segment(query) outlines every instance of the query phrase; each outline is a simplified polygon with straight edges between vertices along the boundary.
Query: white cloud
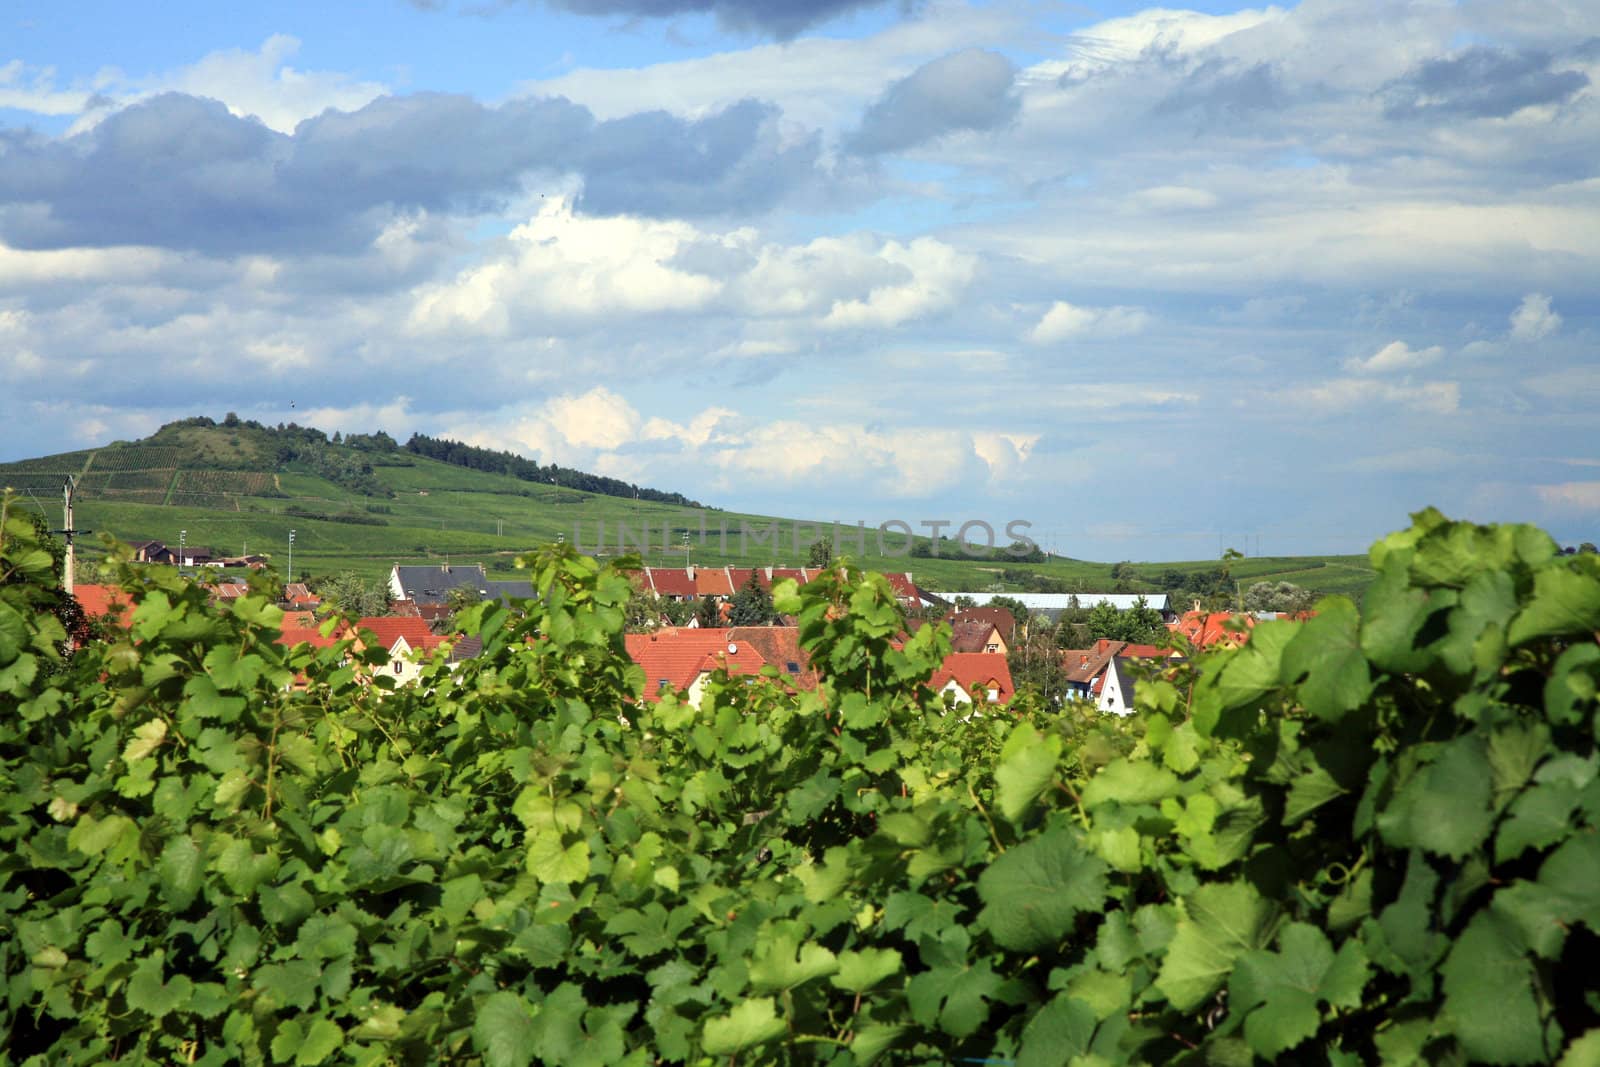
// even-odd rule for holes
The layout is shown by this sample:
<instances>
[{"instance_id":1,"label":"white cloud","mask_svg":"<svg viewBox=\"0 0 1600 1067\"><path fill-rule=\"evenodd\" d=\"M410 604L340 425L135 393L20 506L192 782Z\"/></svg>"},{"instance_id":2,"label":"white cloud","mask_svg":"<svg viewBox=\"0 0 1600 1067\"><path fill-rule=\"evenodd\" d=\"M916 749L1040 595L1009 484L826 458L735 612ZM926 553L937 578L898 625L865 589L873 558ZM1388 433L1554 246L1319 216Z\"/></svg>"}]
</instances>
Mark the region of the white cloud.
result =
<instances>
[{"instance_id":1,"label":"white cloud","mask_svg":"<svg viewBox=\"0 0 1600 1067\"><path fill-rule=\"evenodd\" d=\"M1033 450L1041 438L1040 434L1026 434L975 432L972 436L974 453L989 467L991 479L998 482L1010 479L1026 464Z\"/></svg>"},{"instance_id":2,"label":"white cloud","mask_svg":"<svg viewBox=\"0 0 1600 1067\"><path fill-rule=\"evenodd\" d=\"M62 116L79 114L88 106L93 96L92 91L84 89L58 89L55 85L55 71L51 68L31 68L18 59L0 65L0 109L14 109L40 115Z\"/></svg>"},{"instance_id":3,"label":"white cloud","mask_svg":"<svg viewBox=\"0 0 1600 1067\"><path fill-rule=\"evenodd\" d=\"M767 44L634 68L590 67L524 85L520 91L530 96L563 96L588 107L603 119L636 113L642 101L684 117L699 118L748 97L777 103L790 123L805 129L838 129L853 122L862 106L880 94L889 83L907 75L927 60L955 49L1007 43L1025 36L1020 14L999 6L981 7L949 0L929 4L925 17L896 23L876 34L859 39L837 36L804 37L781 44Z\"/></svg>"},{"instance_id":4,"label":"white cloud","mask_svg":"<svg viewBox=\"0 0 1600 1067\"><path fill-rule=\"evenodd\" d=\"M278 33L265 40L258 51L227 49L209 53L191 65L136 80L102 78L101 99L109 98L119 108L165 92L180 92L221 101L236 117L252 116L281 133L292 133L298 123L330 109L355 111L388 91L382 83L361 81L341 72L300 70L287 63L300 49L299 39ZM101 107L86 111L91 100L86 95L81 106L59 113L82 115L72 129L78 133L102 120L113 108Z\"/></svg>"},{"instance_id":5,"label":"white cloud","mask_svg":"<svg viewBox=\"0 0 1600 1067\"><path fill-rule=\"evenodd\" d=\"M887 328L949 309L971 281L976 270L977 259L931 237L919 237L906 244L887 240L877 254L883 262L902 268L910 276L901 282L875 286L862 297L835 302L820 324L828 328Z\"/></svg>"},{"instance_id":6,"label":"white cloud","mask_svg":"<svg viewBox=\"0 0 1600 1067\"><path fill-rule=\"evenodd\" d=\"M1534 487L1540 500L1547 505L1565 510L1590 511L1600 511L1600 481L1576 481L1546 485L1539 485Z\"/></svg>"},{"instance_id":7,"label":"white cloud","mask_svg":"<svg viewBox=\"0 0 1600 1067\"><path fill-rule=\"evenodd\" d=\"M1096 307L1079 306L1056 300L1027 335L1034 343L1045 344L1076 338L1108 339L1129 336L1143 331L1150 322L1150 315L1141 308L1124 306Z\"/></svg>"},{"instance_id":8,"label":"white cloud","mask_svg":"<svg viewBox=\"0 0 1600 1067\"><path fill-rule=\"evenodd\" d=\"M763 243L753 229L741 228L718 233L699 229L689 223L620 216L601 218L577 215L564 198L549 198L532 220L514 229L498 255L490 255L446 283L424 285L417 293L409 323L419 333L467 331L498 337L518 335L528 328L559 334L579 323L613 322L619 316L677 312L740 318L752 329L763 320L797 320L825 330L890 328L944 311L955 304L976 273L978 258L928 236L903 243L862 233L819 239L797 246ZM751 336L727 351L745 357L783 353L796 347L793 336Z\"/></svg>"},{"instance_id":9,"label":"white cloud","mask_svg":"<svg viewBox=\"0 0 1600 1067\"><path fill-rule=\"evenodd\" d=\"M1346 369L1359 374L1381 374L1399 371L1407 371L1436 362L1444 353L1442 346L1432 346L1422 349L1413 349L1401 341L1394 341L1386 345L1373 355L1364 359L1353 357L1345 362Z\"/></svg>"},{"instance_id":10,"label":"white cloud","mask_svg":"<svg viewBox=\"0 0 1600 1067\"><path fill-rule=\"evenodd\" d=\"M500 256L487 257L449 282L424 286L417 294L410 321L413 328L422 333L466 330L501 337L524 324L538 324L548 331L574 319L594 319L617 315L695 310L706 305L723 287L716 279L668 265L676 254L701 235L688 223L648 220L625 216L598 218L576 215L566 198L550 197L533 219L513 229Z\"/></svg>"},{"instance_id":11,"label":"white cloud","mask_svg":"<svg viewBox=\"0 0 1600 1067\"><path fill-rule=\"evenodd\" d=\"M1392 405L1424 414L1443 415L1454 414L1460 407L1460 385L1454 382L1392 383L1368 379L1338 379L1331 381L1287 390L1279 395L1294 405L1313 409L1320 414L1334 414L1377 405Z\"/></svg>"},{"instance_id":12,"label":"white cloud","mask_svg":"<svg viewBox=\"0 0 1600 1067\"><path fill-rule=\"evenodd\" d=\"M1546 337L1558 330L1563 320L1560 314L1553 310L1550 296L1538 293L1528 293L1510 317L1510 335L1513 340L1527 342L1537 341Z\"/></svg>"},{"instance_id":13,"label":"white cloud","mask_svg":"<svg viewBox=\"0 0 1600 1067\"><path fill-rule=\"evenodd\" d=\"M471 421L449 426L443 434L478 446L512 450L529 454L546 463L576 464L591 463L599 453L614 450L638 438L641 421L638 411L624 398L601 385L582 393L554 395L531 411L512 411L498 418L477 416Z\"/></svg>"}]
</instances>

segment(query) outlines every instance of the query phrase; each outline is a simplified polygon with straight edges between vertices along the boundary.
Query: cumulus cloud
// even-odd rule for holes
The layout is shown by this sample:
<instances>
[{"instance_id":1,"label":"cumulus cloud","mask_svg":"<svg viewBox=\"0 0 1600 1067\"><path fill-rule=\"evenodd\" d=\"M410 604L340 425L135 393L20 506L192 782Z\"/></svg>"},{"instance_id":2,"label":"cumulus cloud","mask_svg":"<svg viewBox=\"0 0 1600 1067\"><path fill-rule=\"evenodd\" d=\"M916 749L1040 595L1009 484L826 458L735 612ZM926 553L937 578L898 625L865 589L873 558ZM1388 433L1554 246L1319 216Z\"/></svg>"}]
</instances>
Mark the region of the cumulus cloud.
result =
<instances>
[{"instance_id":1,"label":"cumulus cloud","mask_svg":"<svg viewBox=\"0 0 1600 1067\"><path fill-rule=\"evenodd\" d=\"M535 217L514 229L505 242L506 253L468 268L449 281L424 286L418 291L410 320L411 328L423 334L465 330L500 336L539 324L549 331L574 321L604 316L688 311L704 307L723 287L719 280L671 265L678 251L699 235L688 223L624 217L600 219L576 215L565 198L549 198Z\"/></svg>"},{"instance_id":2,"label":"cumulus cloud","mask_svg":"<svg viewBox=\"0 0 1600 1067\"><path fill-rule=\"evenodd\" d=\"M1527 342L1541 340L1558 330L1563 318L1553 309L1550 296L1538 293L1528 293L1510 317L1510 335L1513 340Z\"/></svg>"},{"instance_id":3,"label":"cumulus cloud","mask_svg":"<svg viewBox=\"0 0 1600 1067\"><path fill-rule=\"evenodd\" d=\"M905 245L895 241L887 241L878 254L885 263L901 268L902 274L892 282L874 287L861 298L836 300L821 324L825 327L839 329L888 328L949 309L973 276L977 259L931 237L919 237Z\"/></svg>"},{"instance_id":4,"label":"cumulus cloud","mask_svg":"<svg viewBox=\"0 0 1600 1067\"><path fill-rule=\"evenodd\" d=\"M1381 374L1399 371L1407 371L1436 362L1444 353L1442 346L1432 346L1421 349L1413 349L1401 341L1393 341L1366 359L1353 357L1345 362L1346 369L1359 374Z\"/></svg>"},{"instance_id":5,"label":"cumulus cloud","mask_svg":"<svg viewBox=\"0 0 1600 1067\"><path fill-rule=\"evenodd\" d=\"M1124 306L1096 307L1077 306L1063 301L1055 301L1028 334L1030 340L1039 344L1048 344L1073 339L1110 339L1129 336L1143 331L1150 322L1150 315L1141 308Z\"/></svg>"},{"instance_id":6,"label":"cumulus cloud","mask_svg":"<svg viewBox=\"0 0 1600 1067\"><path fill-rule=\"evenodd\" d=\"M565 200L550 197L534 218L512 231L500 256L490 257L449 280L419 288L409 322L413 330L428 334L463 329L499 336L598 322L617 315L681 313L742 318L751 322L795 320L829 331L883 329L939 314L955 304L976 271L977 258L926 236L904 243L863 234L817 239L800 246L763 242L754 230L704 231L687 222L621 217L598 219L576 214ZM744 337L737 350L748 355L788 351L794 346L777 337Z\"/></svg>"},{"instance_id":7,"label":"cumulus cloud","mask_svg":"<svg viewBox=\"0 0 1600 1067\"><path fill-rule=\"evenodd\" d=\"M1012 92L1016 69L1006 57L984 49L966 49L931 61L887 89L865 112L861 125L849 141L850 148L865 155L901 151L957 131L987 131L1010 123L1020 110L1020 99Z\"/></svg>"},{"instance_id":8,"label":"cumulus cloud","mask_svg":"<svg viewBox=\"0 0 1600 1067\"><path fill-rule=\"evenodd\" d=\"M364 248L400 214L419 212L479 213L505 207L532 177L575 174L583 180L582 209L595 213L636 213L701 217L765 210L813 177L819 151L815 139L780 137L771 107L749 101L694 121L653 112L600 123L584 108L560 99L517 100L492 108L460 95L384 96L353 112L327 111L283 134L256 120L238 117L218 102L170 92L118 111L88 131L60 138L0 128L0 236L12 246L38 248L140 244L218 252L283 249L350 250Z\"/></svg>"}]
</instances>

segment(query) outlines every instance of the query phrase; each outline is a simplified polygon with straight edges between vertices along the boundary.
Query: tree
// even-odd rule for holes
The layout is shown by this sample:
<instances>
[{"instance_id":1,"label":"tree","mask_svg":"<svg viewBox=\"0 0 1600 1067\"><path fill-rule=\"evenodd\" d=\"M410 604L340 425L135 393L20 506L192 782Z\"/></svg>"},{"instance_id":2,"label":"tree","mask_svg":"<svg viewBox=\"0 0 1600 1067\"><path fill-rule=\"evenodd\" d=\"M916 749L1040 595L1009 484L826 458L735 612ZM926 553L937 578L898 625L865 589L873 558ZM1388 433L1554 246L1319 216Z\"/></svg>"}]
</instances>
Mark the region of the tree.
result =
<instances>
[{"instance_id":1,"label":"tree","mask_svg":"<svg viewBox=\"0 0 1600 1067\"><path fill-rule=\"evenodd\" d=\"M330 604L338 611L358 617L370 617L386 615L390 609L391 595L387 583L368 580L352 572L344 572L318 581L315 590L325 603Z\"/></svg>"},{"instance_id":2,"label":"tree","mask_svg":"<svg viewBox=\"0 0 1600 1067\"><path fill-rule=\"evenodd\" d=\"M710 629L719 628L723 626L720 601L715 597L709 595L700 598L694 616L700 628Z\"/></svg>"},{"instance_id":3,"label":"tree","mask_svg":"<svg viewBox=\"0 0 1600 1067\"><path fill-rule=\"evenodd\" d=\"M745 583L734 594L729 615L729 623L733 626L765 626L773 624L777 619L770 593L760 585L753 568Z\"/></svg>"},{"instance_id":4,"label":"tree","mask_svg":"<svg viewBox=\"0 0 1600 1067\"><path fill-rule=\"evenodd\" d=\"M832 560L832 545L827 539L820 539L810 544L807 563L807 567L822 568L829 566Z\"/></svg>"},{"instance_id":5,"label":"tree","mask_svg":"<svg viewBox=\"0 0 1600 1067\"><path fill-rule=\"evenodd\" d=\"M1060 649L1056 647L1054 631L1046 617L1040 615L1029 620L1025 615L1015 630L1007 657L1008 665L1014 684L1019 692L1032 692L1048 706L1054 707L1064 699L1066 691L1066 674Z\"/></svg>"},{"instance_id":6,"label":"tree","mask_svg":"<svg viewBox=\"0 0 1600 1067\"><path fill-rule=\"evenodd\" d=\"M692 605L685 601L671 600L646 589L636 588L624 607L624 628L626 633L646 633L658 628L664 623L670 625L680 625L686 623L694 614Z\"/></svg>"},{"instance_id":7,"label":"tree","mask_svg":"<svg viewBox=\"0 0 1600 1067\"><path fill-rule=\"evenodd\" d=\"M1121 621L1120 612L1108 601L1101 600L1091 608L1085 621L1090 640L1109 639L1120 639Z\"/></svg>"},{"instance_id":8,"label":"tree","mask_svg":"<svg viewBox=\"0 0 1600 1067\"><path fill-rule=\"evenodd\" d=\"M1295 612L1307 610L1316 602L1318 596L1315 592L1286 581L1272 582L1263 581L1252 584L1244 594L1243 606L1248 611Z\"/></svg>"},{"instance_id":9,"label":"tree","mask_svg":"<svg viewBox=\"0 0 1600 1067\"><path fill-rule=\"evenodd\" d=\"M1160 612L1148 606L1144 598L1140 595L1131 609L1121 613L1118 638L1133 643L1146 644L1155 642L1167 632Z\"/></svg>"}]
</instances>

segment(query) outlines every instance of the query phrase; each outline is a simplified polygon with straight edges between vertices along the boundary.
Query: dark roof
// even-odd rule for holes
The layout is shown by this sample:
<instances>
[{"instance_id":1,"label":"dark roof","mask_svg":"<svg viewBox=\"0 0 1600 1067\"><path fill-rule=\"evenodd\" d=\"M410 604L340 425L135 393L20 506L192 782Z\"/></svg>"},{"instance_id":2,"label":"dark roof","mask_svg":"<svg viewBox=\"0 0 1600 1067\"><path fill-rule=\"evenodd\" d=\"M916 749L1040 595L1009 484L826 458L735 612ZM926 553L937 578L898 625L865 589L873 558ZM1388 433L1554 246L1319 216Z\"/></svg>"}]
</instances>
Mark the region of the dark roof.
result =
<instances>
[{"instance_id":1,"label":"dark roof","mask_svg":"<svg viewBox=\"0 0 1600 1067\"><path fill-rule=\"evenodd\" d=\"M452 590L464 587L474 589L484 598L527 598L533 596L533 589L530 581L488 579L482 565L428 565L414 566L396 565L395 570L406 597L420 605L446 603Z\"/></svg>"}]
</instances>

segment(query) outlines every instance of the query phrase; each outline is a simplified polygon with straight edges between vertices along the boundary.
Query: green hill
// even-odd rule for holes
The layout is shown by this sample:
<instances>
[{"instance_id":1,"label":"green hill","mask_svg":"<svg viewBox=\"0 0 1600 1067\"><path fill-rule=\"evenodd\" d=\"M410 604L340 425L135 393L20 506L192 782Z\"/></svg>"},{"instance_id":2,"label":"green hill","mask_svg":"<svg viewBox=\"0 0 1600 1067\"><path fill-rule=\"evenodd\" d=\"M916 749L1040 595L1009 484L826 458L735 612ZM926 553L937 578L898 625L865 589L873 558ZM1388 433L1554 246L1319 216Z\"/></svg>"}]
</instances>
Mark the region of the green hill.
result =
<instances>
[{"instance_id":1,"label":"green hill","mask_svg":"<svg viewBox=\"0 0 1600 1067\"><path fill-rule=\"evenodd\" d=\"M619 551L619 527L626 526L631 547L648 527L650 565L797 565L805 561L807 537L795 549L792 520L696 507L681 495L461 446L454 459L482 465L502 456L519 475L478 470L411 452L383 434L332 438L304 427L267 427L244 421L191 419L167 425L145 440L0 464L0 486L8 486L59 523L62 484L69 475L79 478L77 526L129 541L154 540L210 547L220 554L264 553L285 566L289 531L295 530L294 568L318 574L346 570L377 578L395 561L446 558L510 572L515 557L538 544L575 537L586 552L602 546L609 555ZM872 536L860 561L873 569L912 571L928 589L1167 592L1184 601L1183 579L1200 584L1216 575L1217 561L1119 565L1055 558L1040 563L879 555ZM1321 592L1360 595L1374 575L1363 556L1253 558L1234 562L1231 577L1243 583L1285 580ZM589 492L543 479L606 487L611 493ZM757 538L776 525L779 544ZM435 453L448 443L420 437ZM96 537L79 542L93 553ZM742 546L740 528L753 531Z\"/></svg>"}]
</instances>

